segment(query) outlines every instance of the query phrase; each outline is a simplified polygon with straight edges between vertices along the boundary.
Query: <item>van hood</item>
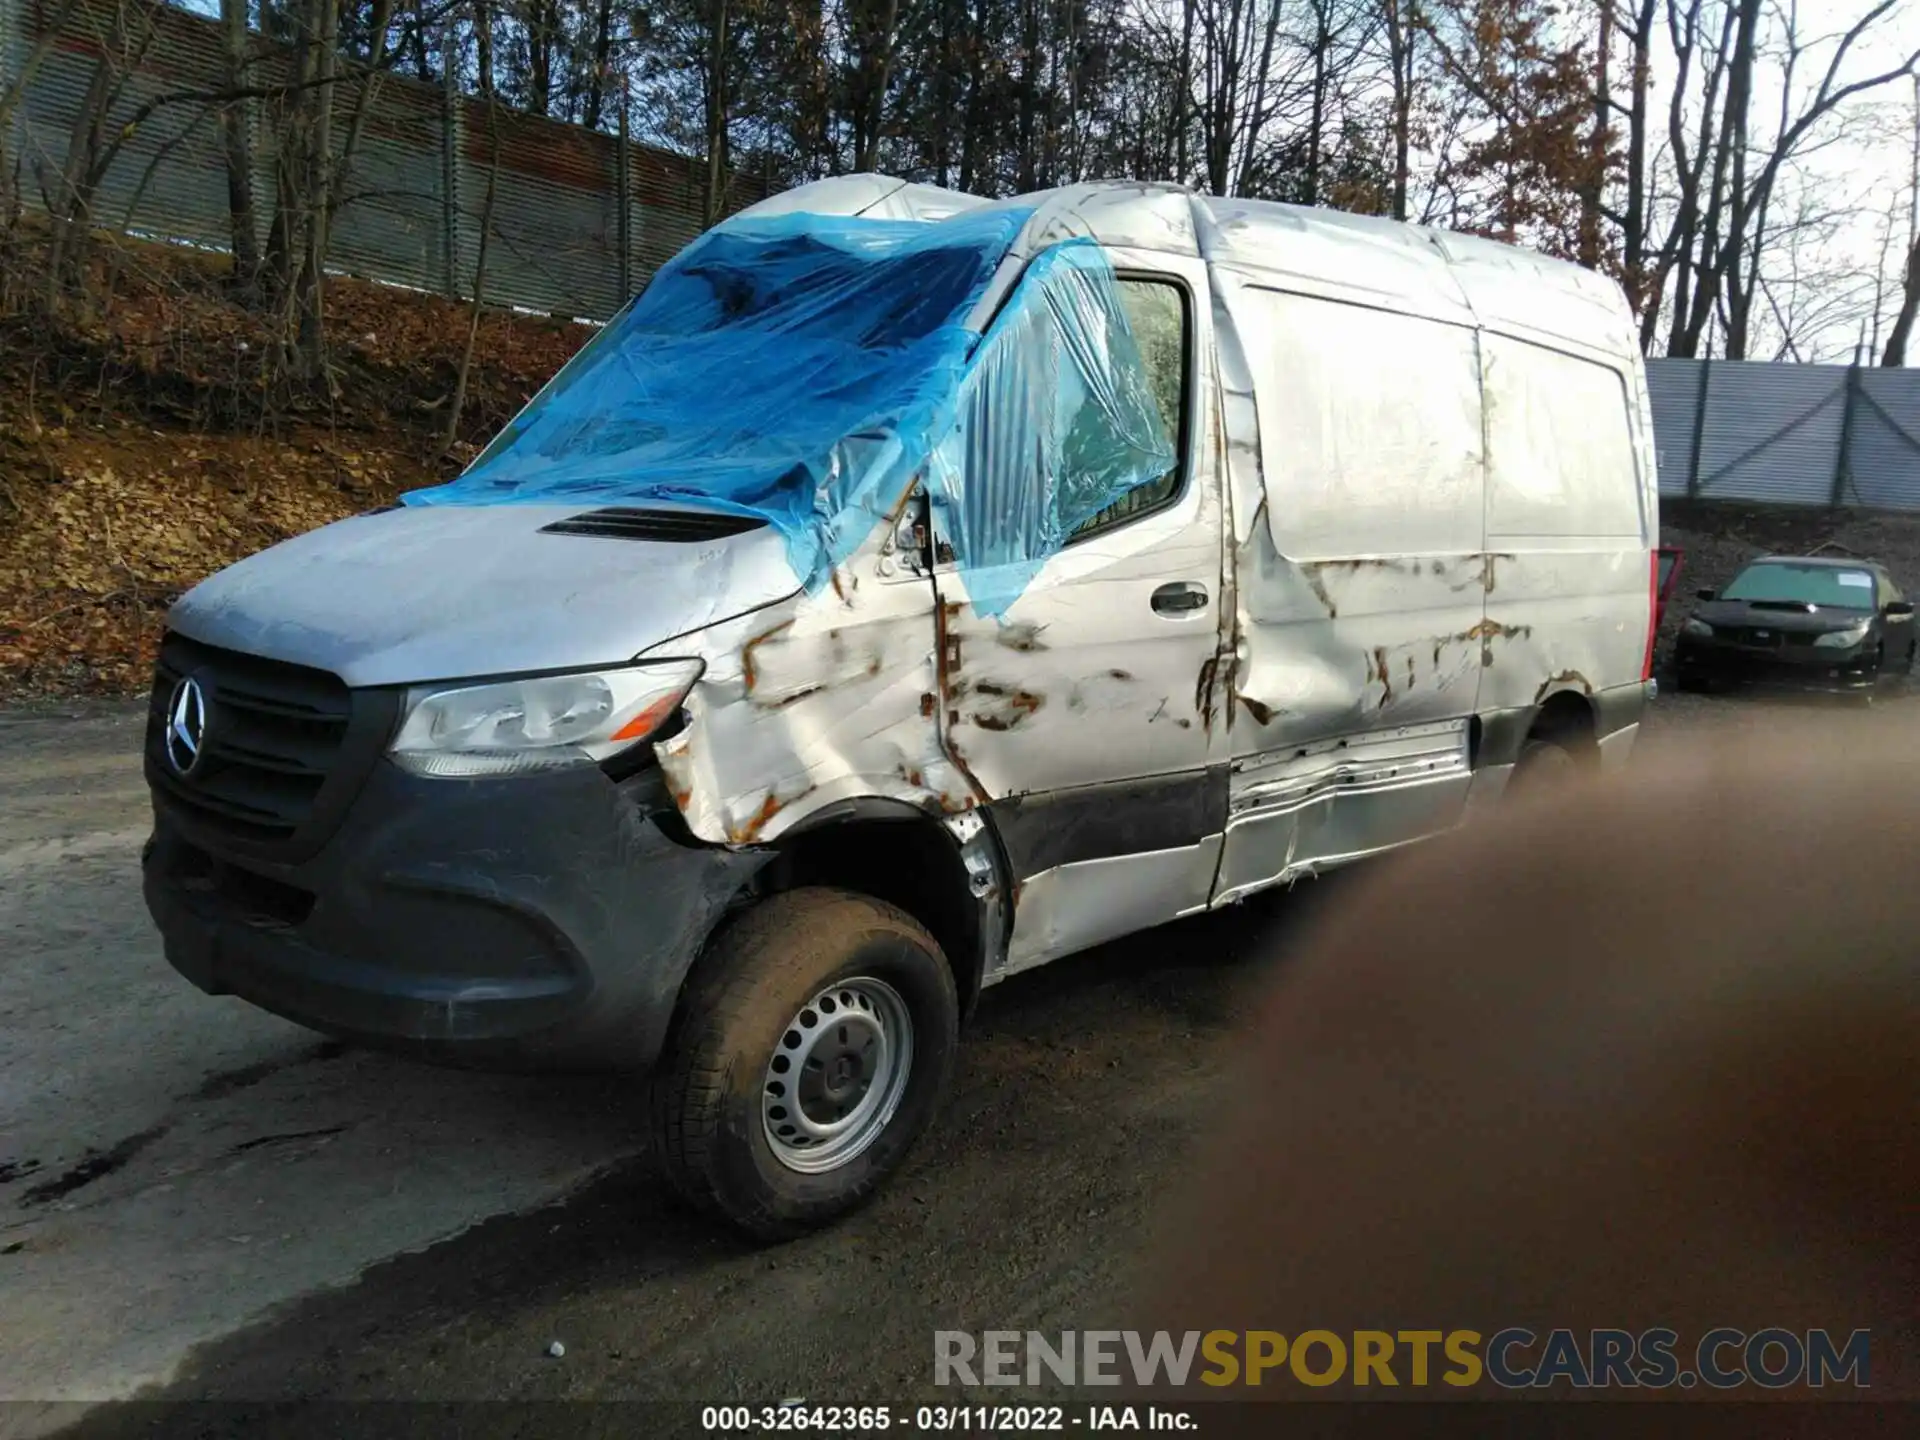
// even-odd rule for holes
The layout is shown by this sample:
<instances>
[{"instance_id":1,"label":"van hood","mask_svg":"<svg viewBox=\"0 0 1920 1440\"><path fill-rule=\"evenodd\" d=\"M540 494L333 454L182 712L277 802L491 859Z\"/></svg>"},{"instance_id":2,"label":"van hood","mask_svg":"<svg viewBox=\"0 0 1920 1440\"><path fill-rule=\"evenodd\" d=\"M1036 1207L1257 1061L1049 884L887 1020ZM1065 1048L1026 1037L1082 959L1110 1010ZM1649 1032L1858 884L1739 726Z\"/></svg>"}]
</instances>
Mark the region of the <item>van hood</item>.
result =
<instances>
[{"instance_id":1,"label":"van hood","mask_svg":"<svg viewBox=\"0 0 1920 1440\"><path fill-rule=\"evenodd\" d=\"M583 513L582 505L514 505L405 507L341 521L269 548L218 573L188 592L172 609L168 627L203 643L328 670L355 688L621 664L651 646L787 597L800 588L779 532L765 525L721 537L663 540L542 532L542 527ZM701 512L666 506L647 507L695 517Z\"/></svg>"}]
</instances>

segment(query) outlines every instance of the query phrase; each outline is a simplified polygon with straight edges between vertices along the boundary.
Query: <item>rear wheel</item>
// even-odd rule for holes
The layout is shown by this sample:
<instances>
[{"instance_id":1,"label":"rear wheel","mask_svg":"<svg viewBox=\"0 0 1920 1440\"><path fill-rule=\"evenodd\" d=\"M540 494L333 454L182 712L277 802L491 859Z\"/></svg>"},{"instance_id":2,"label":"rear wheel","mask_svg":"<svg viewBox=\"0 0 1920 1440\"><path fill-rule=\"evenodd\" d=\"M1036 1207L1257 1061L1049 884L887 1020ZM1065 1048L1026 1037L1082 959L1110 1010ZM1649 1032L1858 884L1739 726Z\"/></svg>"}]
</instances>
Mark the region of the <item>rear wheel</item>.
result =
<instances>
[{"instance_id":1,"label":"rear wheel","mask_svg":"<svg viewBox=\"0 0 1920 1440\"><path fill-rule=\"evenodd\" d=\"M1575 779L1580 765L1571 750L1555 739L1536 735L1526 741L1507 786L1507 794L1517 800L1560 788Z\"/></svg>"},{"instance_id":2,"label":"rear wheel","mask_svg":"<svg viewBox=\"0 0 1920 1440\"><path fill-rule=\"evenodd\" d=\"M650 1092L655 1148L669 1181L683 1197L763 1239L786 1238L830 1222L867 1200L898 1165L928 1123L951 1077L960 1009L952 973L937 943L910 916L869 896L810 887L772 896L722 930L698 968Z\"/></svg>"}]
</instances>

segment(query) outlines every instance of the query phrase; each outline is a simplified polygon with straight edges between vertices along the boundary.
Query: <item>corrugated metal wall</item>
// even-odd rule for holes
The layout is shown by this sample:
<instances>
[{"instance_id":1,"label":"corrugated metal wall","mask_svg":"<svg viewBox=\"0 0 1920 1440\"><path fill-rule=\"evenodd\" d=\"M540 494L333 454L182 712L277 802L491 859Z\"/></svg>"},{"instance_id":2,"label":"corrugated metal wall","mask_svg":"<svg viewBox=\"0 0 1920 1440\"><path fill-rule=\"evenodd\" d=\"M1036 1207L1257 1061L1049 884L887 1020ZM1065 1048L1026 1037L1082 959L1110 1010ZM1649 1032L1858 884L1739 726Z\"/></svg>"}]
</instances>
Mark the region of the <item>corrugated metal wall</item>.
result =
<instances>
[{"instance_id":1,"label":"corrugated metal wall","mask_svg":"<svg viewBox=\"0 0 1920 1440\"><path fill-rule=\"evenodd\" d=\"M472 289L488 177L498 155L497 190L484 290L487 302L588 319L607 319L644 278L699 231L704 163L581 127L497 108L404 75L342 82L334 103L333 136L338 151L364 95L368 110L331 236L330 267L366 278L463 295ZM67 158L73 125L102 66L117 88L104 133L112 137L155 100L223 88L225 67L217 23L164 6L82 0L15 112L5 152L27 204L44 205ZM203 100L171 101L151 110L119 151L101 184L94 214L99 226L225 250L230 240L226 177L217 110ZM0 93L5 91L59 7L58 0L0 0ZM273 211L274 161L265 100L246 101L256 147L255 206L262 237ZM248 81L257 88L285 80L288 54L255 35ZM750 204L764 192L738 174L729 187L729 209Z\"/></svg>"},{"instance_id":2,"label":"corrugated metal wall","mask_svg":"<svg viewBox=\"0 0 1920 1440\"><path fill-rule=\"evenodd\" d=\"M1653 360L1647 366L1659 454L1660 489L1664 495L1811 505L1839 504L1891 509L1920 509L1920 370L1695 360Z\"/></svg>"},{"instance_id":3,"label":"corrugated metal wall","mask_svg":"<svg viewBox=\"0 0 1920 1440\"><path fill-rule=\"evenodd\" d=\"M1845 500L1874 508L1920 509L1920 369L1863 369L1857 373L1858 388L1853 407L1848 460L1850 491Z\"/></svg>"}]
</instances>

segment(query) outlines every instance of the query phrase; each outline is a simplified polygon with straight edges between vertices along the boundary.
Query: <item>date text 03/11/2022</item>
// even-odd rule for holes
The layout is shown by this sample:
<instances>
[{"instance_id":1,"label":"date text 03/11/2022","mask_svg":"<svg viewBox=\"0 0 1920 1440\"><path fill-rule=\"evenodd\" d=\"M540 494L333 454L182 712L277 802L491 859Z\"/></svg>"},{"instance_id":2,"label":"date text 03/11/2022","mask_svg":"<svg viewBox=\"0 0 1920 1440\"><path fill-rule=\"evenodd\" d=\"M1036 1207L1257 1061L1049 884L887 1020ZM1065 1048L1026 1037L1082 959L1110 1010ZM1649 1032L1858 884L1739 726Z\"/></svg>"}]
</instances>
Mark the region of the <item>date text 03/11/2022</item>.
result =
<instances>
[{"instance_id":1,"label":"date text 03/11/2022","mask_svg":"<svg viewBox=\"0 0 1920 1440\"><path fill-rule=\"evenodd\" d=\"M1199 1429L1192 1414L1184 1410L1143 1405L925 1406L912 1407L879 1405L841 1406L785 1402L776 1406L711 1406L702 1408L701 1427L710 1432L740 1434L775 1432L877 1433L897 1430L909 1433L999 1433L1140 1430L1187 1433Z\"/></svg>"}]
</instances>

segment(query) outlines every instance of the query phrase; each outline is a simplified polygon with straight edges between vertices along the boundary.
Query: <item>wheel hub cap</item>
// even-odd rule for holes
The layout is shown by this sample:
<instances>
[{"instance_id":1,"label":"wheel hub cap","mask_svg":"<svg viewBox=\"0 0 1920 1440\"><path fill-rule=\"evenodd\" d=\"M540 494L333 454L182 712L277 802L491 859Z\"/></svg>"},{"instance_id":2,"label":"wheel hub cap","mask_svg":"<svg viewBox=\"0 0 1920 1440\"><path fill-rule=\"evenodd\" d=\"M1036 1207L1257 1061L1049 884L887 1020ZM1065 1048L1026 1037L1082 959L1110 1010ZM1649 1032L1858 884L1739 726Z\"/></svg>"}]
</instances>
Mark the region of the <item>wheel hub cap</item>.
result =
<instances>
[{"instance_id":1,"label":"wheel hub cap","mask_svg":"<svg viewBox=\"0 0 1920 1440\"><path fill-rule=\"evenodd\" d=\"M912 1017L902 997L886 982L862 976L838 983L818 993L792 1018L775 1047L763 1081L763 1122L768 1145L781 1164L800 1173L822 1173L845 1165L870 1146L891 1121L912 1072Z\"/></svg>"}]
</instances>

